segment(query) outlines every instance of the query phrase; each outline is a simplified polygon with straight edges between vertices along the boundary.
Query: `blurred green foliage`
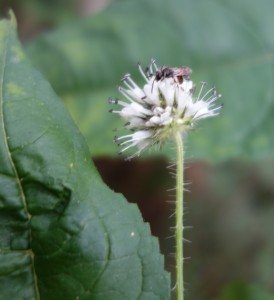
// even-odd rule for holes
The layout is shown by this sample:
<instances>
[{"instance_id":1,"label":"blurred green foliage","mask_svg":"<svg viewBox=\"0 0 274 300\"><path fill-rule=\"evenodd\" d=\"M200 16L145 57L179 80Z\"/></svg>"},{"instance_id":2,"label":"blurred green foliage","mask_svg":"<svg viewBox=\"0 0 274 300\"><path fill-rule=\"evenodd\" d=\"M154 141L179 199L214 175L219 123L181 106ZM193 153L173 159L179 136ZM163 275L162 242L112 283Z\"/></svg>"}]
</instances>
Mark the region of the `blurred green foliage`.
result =
<instances>
[{"instance_id":1,"label":"blurred green foliage","mask_svg":"<svg viewBox=\"0 0 274 300\"><path fill-rule=\"evenodd\" d=\"M272 4L271 0L255 1L246 0L212 1L171 0L167 5L165 0L137 1L114 1L101 13L82 20L78 20L32 41L27 48L29 54L35 64L43 71L65 102L80 129L85 135L93 155L114 155L116 148L111 142L112 129L122 124L114 115L107 115L108 107L107 100L108 96L120 96L116 89L120 78L127 72L131 72L139 83L143 81L137 71L136 64L140 60L145 67L153 56L160 65L164 64L173 66L188 65L193 68L193 77L196 82L207 80L209 88L214 84L223 96L224 109L221 116L201 122L195 132L189 135L187 153L190 157L222 159L234 157L271 157L274 144L274 137L271 133L273 125L273 70L271 53L274 47L271 32L274 21L269 9Z\"/></svg>"},{"instance_id":2,"label":"blurred green foliage","mask_svg":"<svg viewBox=\"0 0 274 300\"><path fill-rule=\"evenodd\" d=\"M213 300L232 300L236 299L261 300L273 300L273 294L271 294L255 286L251 286L246 284L240 283L236 283L232 284L228 285L230 286L225 287L224 291L223 291L221 296L220 296Z\"/></svg>"},{"instance_id":3,"label":"blurred green foliage","mask_svg":"<svg viewBox=\"0 0 274 300\"><path fill-rule=\"evenodd\" d=\"M77 2L74 0L23 0L25 1L17 0L1 0L0 5L0 14L6 14L8 10L12 8L18 15L26 17L25 22L28 16L32 19L36 19L39 23L44 22L53 23L58 24L63 22L68 21L77 16Z\"/></svg>"}]
</instances>

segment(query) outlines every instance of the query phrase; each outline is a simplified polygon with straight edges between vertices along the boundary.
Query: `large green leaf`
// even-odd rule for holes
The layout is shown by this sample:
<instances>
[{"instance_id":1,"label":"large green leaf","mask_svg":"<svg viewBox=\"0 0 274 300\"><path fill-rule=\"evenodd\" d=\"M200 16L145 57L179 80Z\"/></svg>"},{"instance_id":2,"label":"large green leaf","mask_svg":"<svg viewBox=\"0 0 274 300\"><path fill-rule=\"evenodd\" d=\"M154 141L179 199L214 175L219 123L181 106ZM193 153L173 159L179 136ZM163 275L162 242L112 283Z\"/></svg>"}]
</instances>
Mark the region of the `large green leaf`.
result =
<instances>
[{"instance_id":1,"label":"large green leaf","mask_svg":"<svg viewBox=\"0 0 274 300\"><path fill-rule=\"evenodd\" d=\"M1 20L0 25L0 299L6 300L17 299L65 300L74 299L169 299L169 278L163 268L163 258L159 253L159 247L156 238L151 237L148 224L144 224L136 206L128 203L119 195L114 193L103 184L94 166L90 160L87 146L63 105L40 74L32 68L23 53L16 37L15 22L13 16L11 20Z\"/></svg>"},{"instance_id":2,"label":"large green leaf","mask_svg":"<svg viewBox=\"0 0 274 300\"><path fill-rule=\"evenodd\" d=\"M274 136L271 129L274 125L273 110L273 34L274 20L271 8L273 4L272 0L229 0L225 1L209 0L200 1L180 0L172 0L167 3L165 0L115 1L101 14L74 23L39 38L28 47L29 53L46 75L63 98L76 122L86 137L91 150L94 155L114 153L116 148L111 143L111 129L117 126L117 118L106 114L108 107L106 102L107 96L118 96L116 88L122 75L127 72L133 73L137 81L141 82L141 76L136 75L136 63L139 59L145 66L153 56L159 64L176 65L189 65L194 69L193 78L197 81L206 80L211 85L215 85L223 96L224 109L220 117L201 122L197 130L189 135L188 152L191 157L203 157L226 158L235 156L254 157L273 156ZM102 133L96 140L98 127Z\"/></svg>"}]
</instances>

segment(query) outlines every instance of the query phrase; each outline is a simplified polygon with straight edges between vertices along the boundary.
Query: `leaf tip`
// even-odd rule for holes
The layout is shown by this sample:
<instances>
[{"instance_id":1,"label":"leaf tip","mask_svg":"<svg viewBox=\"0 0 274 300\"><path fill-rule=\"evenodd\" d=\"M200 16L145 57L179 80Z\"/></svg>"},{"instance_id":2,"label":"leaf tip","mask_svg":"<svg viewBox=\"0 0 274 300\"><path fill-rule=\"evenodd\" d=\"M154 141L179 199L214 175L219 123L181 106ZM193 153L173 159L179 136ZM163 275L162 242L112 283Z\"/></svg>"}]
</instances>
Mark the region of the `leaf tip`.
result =
<instances>
[{"instance_id":1,"label":"leaf tip","mask_svg":"<svg viewBox=\"0 0 274 300\"><path fill-rule=\"evenodd\" d=\"M14 27L17 28L17 22L15 14L12 9L9 9L8 13L8 17Z\"/></svg>"},{"instance_id":2,"label":"leaf tip","mask_svg":"<svg viewBox=\"0 0 274 300\"><path fill-rule=\"evenodd\" d=\"M12 26L16 29L17 29L17 22L15 14L12 9L9 9L7 13L7 17L0 20L2 22L0 23L5 22L11 22Z\"/></svg>"}]
</instances>

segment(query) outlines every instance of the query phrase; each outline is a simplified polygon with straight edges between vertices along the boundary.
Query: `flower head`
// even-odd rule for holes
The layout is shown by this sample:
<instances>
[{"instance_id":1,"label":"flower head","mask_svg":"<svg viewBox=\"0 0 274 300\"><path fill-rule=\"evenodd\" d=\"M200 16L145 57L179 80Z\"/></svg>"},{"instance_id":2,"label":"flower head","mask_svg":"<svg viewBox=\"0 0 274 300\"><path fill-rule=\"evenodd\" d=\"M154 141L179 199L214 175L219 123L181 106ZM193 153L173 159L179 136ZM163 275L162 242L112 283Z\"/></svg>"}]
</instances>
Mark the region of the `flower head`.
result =
<instances>
[{"instance_id":1,"label":"flower head","mask_svg":"<svg viewBox=\"0 0 274 300\"><path fill-rule=\"evenodd\" d=\"M141 151L153 145L162 143L179 131L179 132L184 133L192 129L197 120L218 115L222 106L216 106L215 101L222 96L216 93L216 89L212 88L204 93L205 82L201 82L201 87L197 97L194 96L195 86L190 79L191 69L187 67L177 68L164 67L158 68L154 60L152 60L149 66L144 71L138 63L139 70L145 81L144 85L141 89L132 79L129 73L122 78L123 85L118 88L119 92L123 95L126 100L113 99L109 99L110 104L118 105L119 109L110 109L111 112L119 114L126 122L124 128L132 131L128 134L114 137L114 141L123 149L118 153L122 153L132 147L136 146L138 150L130 158L140 154Z\"/></svg>"}]
</instances>

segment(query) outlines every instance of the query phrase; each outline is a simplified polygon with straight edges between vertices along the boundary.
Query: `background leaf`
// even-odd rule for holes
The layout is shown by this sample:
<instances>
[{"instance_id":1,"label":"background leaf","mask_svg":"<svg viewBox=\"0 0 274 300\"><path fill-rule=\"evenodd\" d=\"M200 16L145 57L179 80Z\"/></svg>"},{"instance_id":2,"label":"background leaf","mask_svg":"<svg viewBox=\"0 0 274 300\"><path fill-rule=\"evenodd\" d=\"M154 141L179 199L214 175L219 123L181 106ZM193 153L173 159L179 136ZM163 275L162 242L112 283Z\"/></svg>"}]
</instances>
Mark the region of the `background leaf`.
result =
<instances>
[{"instance_id":1,"label":"background leaf","mask_svg":"<svg viewBox=\"0 0 274 300\"><path fill-rule=\"evenodd\" d=\"M89 153L84 141L62 104L49 85L38 72L33 69L25 57L16 37L14 16L11 20L1 20L0 25L0 202L0 280L1 299L75 299L169 299L169 278L163 267L163 258L160 254L157 240L150 236L149 226L144 224L136 206L127 204L123 197L114 193L103 184L89 157Z\"/></svg>"},{"instance_id":2,"label":"background leaf","mask_svg":"<svg viewBox=\"0 0 274 300\"><path fill-rule=\"evenodd\" d=\"M271 294L260 288L256 286L249 285L242 283L234 283L227 286L219 297L218 297L214 300L224 300L239 299L260 300L272 300L273 298L273 294Z\"/></svg>"},{"instance_id":3,"label":"background leaf","mask_svg":"<svg viewBox=\"0 0 274 300\"><path fill-rule=\"evenodd\" d=\"M122 123L114 116L109 116L105 113L109 108L106 100L108 96L118 96L116 89L120 78L127 72L131 72L136 80L142 83L141 76L137 74L135 66L139 59L145 66L153 56L160 66L164 64L173 66L188 65L194 69L193 79L197 82L207 80L210 86L215 85L223 96L221 100L224 104L223 114L218 118L207 120L201 123L195 133L190 135L187 153L192 157L222 159L230 157L271 157L274 144L274 137L271 133L273 124L273 47L272 30L274 23L271 11L271 0L256 1L244 0L240 2L235 0L224 1L208 0L204 1L172 0L168 4L163 0L148 1L139 1L114 1L100 14L66 26L33 41L28 47L28 51L39 67L49 79L65 102L80 129L85 135L93 155L112 154L116 151L116 147L110 141L113 134L111 130ZM96 135L100 129L100 138Z\"/></svg>"}]
</instances>

